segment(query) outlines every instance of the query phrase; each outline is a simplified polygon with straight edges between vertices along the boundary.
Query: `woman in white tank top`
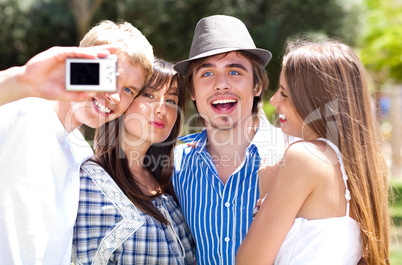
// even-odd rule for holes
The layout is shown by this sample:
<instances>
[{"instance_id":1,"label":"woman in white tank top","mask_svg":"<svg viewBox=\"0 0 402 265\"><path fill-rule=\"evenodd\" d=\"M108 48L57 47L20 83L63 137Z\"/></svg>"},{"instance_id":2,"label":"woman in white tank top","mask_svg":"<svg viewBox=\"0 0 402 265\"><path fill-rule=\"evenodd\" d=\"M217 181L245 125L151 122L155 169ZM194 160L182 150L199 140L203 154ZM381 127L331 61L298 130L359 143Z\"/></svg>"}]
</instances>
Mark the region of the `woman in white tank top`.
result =
<instances>
[{"instance_id":1,"label":"woman in white tank top","mask_svg":"<svg viewBox=\"0 0 402 265\"><path fill-rule=\"evenodd\" d=\"M271 99L271 104L277 108L283 133L300 139L292 143L288 148L280 164L260 170L260 195L264 199L247 235L238 250L235 264L276 264L318 265L325 264L342 265L357 264L364 261L368 264L389 264L389 229L387 172L386 165L379 146L380 140L378 129L372 112L366 73L360 61L349 46L334 41L312 42L298 41L289 44L287 53L284 57L279 89Z\"/></svg>"}]
</instances>

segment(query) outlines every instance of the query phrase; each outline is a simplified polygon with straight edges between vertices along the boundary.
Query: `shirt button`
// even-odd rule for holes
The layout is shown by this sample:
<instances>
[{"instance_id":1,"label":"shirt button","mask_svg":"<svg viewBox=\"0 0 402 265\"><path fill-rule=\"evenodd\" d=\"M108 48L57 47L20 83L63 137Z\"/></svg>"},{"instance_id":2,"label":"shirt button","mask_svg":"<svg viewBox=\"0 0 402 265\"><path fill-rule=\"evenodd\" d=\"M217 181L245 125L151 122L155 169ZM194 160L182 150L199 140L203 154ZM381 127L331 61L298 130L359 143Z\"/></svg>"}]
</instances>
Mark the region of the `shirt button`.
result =
<instances>
[{"instance_id":1,"label":"shirt button","mask_svg":"<svg viewBox=\"0 0 402 265\"><path fill-rule=\"evenodd\" d=\"M231 241L230 240L229 237L226 237L225 240L227 242Z\"/></svg>"},{"instance_id":2,"label":"shirt button","mask_svg":"<svg viewBox=\"0 0 402 265\"><path fill-rule=\"evenodd\" d=\"M228 203L227 201L225 204L226 207L229 207L230 205L229 201Z\"/></svg>"}]
</instances>

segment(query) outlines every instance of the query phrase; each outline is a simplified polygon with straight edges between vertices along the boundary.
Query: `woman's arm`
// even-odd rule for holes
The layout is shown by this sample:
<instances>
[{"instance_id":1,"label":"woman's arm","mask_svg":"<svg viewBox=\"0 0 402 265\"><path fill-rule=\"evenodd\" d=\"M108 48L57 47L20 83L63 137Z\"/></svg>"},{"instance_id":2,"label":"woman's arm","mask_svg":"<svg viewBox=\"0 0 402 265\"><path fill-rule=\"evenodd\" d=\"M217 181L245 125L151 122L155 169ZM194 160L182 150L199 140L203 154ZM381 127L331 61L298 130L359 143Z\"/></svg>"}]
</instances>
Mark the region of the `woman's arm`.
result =
<instances>
[{"instance_id":1,"label":"woman's arm","mask_svg":"<svg viewBox=\"0 0 402 265\"><path fill-rule=\"evenodd\" d=\"M314 181L315 175L312 171L313 166L311 161L308 161L308 155L305 154L306 150L301 146L292 145L285 154L283 162L278 171L266 198L254 220L243 242L238 250L236 258L236 264L273 264L279 250L302 206L315 187L317 181ZM264 170L260 173L264 174Z\"/></svg>"}]
</instances>

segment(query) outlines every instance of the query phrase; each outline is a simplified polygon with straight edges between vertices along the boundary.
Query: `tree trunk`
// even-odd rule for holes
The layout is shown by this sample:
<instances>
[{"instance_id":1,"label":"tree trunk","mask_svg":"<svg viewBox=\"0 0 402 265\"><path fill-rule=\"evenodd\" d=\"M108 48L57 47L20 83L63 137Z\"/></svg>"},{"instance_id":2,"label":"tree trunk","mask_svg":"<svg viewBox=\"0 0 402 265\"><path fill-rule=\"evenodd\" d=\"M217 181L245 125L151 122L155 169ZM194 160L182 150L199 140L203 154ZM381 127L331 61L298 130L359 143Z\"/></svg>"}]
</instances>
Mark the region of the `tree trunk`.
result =
<instances>
[{"instance_id":1,"label":"tree trunk","mask_svg":"<svg viewBox=\"0 0 402 265\"><path fill-rule=\"evenodd\" d=\"M103 2L105 0L70 0L69 4L75 19L77 31L77 38L80 40L84 37L86 33L89 29L91 25L90 24L93 16Z\"/></svg>"}]
</instances>

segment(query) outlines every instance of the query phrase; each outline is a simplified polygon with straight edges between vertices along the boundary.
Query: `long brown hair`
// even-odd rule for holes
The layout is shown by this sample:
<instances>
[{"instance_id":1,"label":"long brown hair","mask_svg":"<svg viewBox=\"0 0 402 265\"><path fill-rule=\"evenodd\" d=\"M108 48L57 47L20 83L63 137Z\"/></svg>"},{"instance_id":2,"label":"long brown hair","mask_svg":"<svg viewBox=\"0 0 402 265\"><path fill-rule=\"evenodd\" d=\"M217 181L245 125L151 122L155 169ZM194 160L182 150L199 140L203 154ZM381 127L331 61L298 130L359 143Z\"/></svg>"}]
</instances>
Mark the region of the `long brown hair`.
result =
<instances>
[{"instance_id":1,"label":"long brown hair","mask_svg":"<svg viewBox=\"0 0 402 265\"><path fill-rule=\"evenodd\" d=\"M173 151L180 133L182 121L182 112L184 111L185 99L184 81L182 76L174 70L172 64L160 59L156 59L153 67L153 74L150 80L140 91L136 97L138 97L150 91L156 91L161 89L166 86L173 88L178 88L179 97L177 109L177 119L169 136L164 142L152 145L145 156L144 165L158 181L161 187L160 192L152 196L148 196L143 193L141 189L141 184L137 182L135 176L131 173L128 159L120 146L121 140L121 130L124 130L124 114L118 119L108 122L96 130L94 143L96 155L93 160L106 170L124 193L140 210L163 223L168 223L165 218L150 201L164 193L168 193L175 198L171 182L171 178L174 163L173 156Z\"/></svg>"},{"instance_id":2,"label":"long brown hair","mask_svg":"<svg viewBox=\"0 0 402 265\"><path fill-rule=\"evenodd\" d=\"M337 41L331 40L319 42L308 42L298 40L289 43L287 52L284 58L282 71L289 87L289 93L295 109L307 126L321 137L331 140L340 150L344 163L351 195L351 208L353 212L353 216L359 224L362 234L364 258L368 264L389 264L389 258L390 222L388 210L388 175L385 161L380 148L381 138L375 118L371 99L369 93L368 76L361 62L350 47Z\"/></svg>"}]
</instances>

